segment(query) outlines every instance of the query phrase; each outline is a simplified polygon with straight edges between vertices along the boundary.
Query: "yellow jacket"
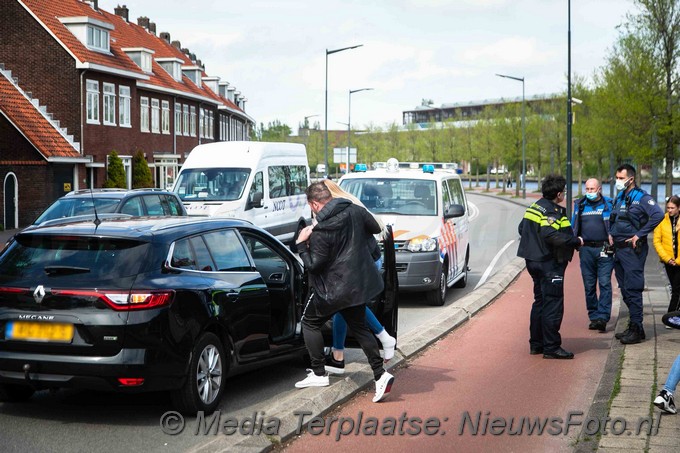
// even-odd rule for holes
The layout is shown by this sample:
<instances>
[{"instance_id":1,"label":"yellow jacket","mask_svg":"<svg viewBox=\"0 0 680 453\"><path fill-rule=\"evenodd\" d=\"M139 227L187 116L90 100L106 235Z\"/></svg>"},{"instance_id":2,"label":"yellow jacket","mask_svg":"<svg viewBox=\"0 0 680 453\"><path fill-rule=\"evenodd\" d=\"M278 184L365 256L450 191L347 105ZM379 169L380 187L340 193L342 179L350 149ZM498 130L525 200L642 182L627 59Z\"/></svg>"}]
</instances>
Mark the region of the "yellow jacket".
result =
<instances>
[{"instance_id":1,"label":"yellow jacket","mask_svg":"<svg viewBox=\"0 0 680 453\"><path fill-rule=\"evenodd\" d=\"M673 250L672 229L670 218L667 212L660 224L655 228L653 240L654 245L661 262L668 263L669 260L674 259L678 260L678 256L674 256ZM680 220L676 225L676 233L679 250L680 248L680 233Z\"/></svg>"}]
</instances>

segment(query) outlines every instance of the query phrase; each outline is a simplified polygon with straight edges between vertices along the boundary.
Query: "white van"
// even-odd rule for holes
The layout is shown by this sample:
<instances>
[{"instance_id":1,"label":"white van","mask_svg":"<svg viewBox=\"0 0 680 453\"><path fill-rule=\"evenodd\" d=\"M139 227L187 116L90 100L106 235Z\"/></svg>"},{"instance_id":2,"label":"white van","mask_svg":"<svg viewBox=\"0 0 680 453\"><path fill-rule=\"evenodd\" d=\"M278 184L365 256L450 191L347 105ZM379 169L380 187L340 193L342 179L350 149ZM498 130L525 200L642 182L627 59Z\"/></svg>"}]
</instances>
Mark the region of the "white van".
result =
<instances>
[{"instance_id":1,"label":"white van","mask_svg":"<svg viewBox=\"0 0 680 453\"><path fill-rule=\"evenodd\" d=\"M396 262L400 291L427 291L427 301L432 305L444 305L447 289L452 286L465 287L467 283L469 256L469 239L470 229L466 196L459 175L450 170L435 170L433 165L424 165L419 169L400 169L397 159L389 159L385 169L354 173L344 176L339 183L341 187L361 200L368 209L385 223L392 226L396 251Z\"/></svg>"},{"instance_id":2,"label":"white van","mask_svg":"<svg viewBox=\"0 0 680 453\"><path fill-rule=\"evenodd\" d=\"M301 229L311 221L311 212L306 200L305 190L309 184L309 170L305 146L301 144L245 141L231 141L199 145L192 150L181 169L173 188L174 192L178 194L190 216L230 217L247 220L271 233L283 242L291 243Z\"/></svg>"}]
</instances>

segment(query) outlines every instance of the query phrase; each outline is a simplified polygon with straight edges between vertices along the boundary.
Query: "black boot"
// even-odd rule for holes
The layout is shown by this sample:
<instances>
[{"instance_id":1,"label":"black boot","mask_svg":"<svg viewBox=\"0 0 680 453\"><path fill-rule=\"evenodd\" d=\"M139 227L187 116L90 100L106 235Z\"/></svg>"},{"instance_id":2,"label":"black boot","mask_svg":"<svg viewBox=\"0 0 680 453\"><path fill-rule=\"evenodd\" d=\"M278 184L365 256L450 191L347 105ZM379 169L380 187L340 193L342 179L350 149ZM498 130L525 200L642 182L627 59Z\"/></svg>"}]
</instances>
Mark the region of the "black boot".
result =
<instances>
[{"instance_id":1,"label":"black boot","mask_svg":"<svg viewBox=\"0 0 680 453\"><path fill-rule=\"evenodd\" d=\"M617 333L615 334L615 338L619 340L628 335L629 335L631 327L631 324L629 323L627 328L623 332ZM639 325L640 334L640 338L643 340L647 339L646 338L645 332L643 327L641 326L643 325Z\"/></svg>"},{"instance_id":2,"label":"black boot","mask_svg":"<svg viewBox=\"0 0 680 453\"><path fill-rule=\"evenodd\" d=\"M628 334L622 337L619 341L623 344L637 344L641 342L643 338L643 329L641 325L635 324L631 324Z\"/></svg>"}]
</instances>

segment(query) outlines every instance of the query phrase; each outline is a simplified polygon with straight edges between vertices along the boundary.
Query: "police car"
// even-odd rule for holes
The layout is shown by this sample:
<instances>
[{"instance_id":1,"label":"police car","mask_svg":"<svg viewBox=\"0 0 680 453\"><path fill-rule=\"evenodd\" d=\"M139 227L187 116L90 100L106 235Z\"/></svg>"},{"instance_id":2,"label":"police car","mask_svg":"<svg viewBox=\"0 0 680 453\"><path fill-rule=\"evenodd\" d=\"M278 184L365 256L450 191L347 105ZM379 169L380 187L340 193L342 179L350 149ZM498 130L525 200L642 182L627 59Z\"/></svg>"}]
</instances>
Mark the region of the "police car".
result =
<instances>
[{"instance_id":1,"label":"police car","mask_svg":"<svg viewBox=\"0 0 680 453\"><path fill-rule=\"evenodd\" d=\"M434 165L414 165L409 169L400 168L398 161L393 158L387 161L386 168L368 171L365 165L356 164L355 173L344 176L339 183L342 188L355 196L374 214L393 229L399 285L399 289L406 292L425 291L429 304L439 306L444 304L448 287L463 287L467 285L469 256L469 222L466 196L459 175L450 170L435 170Z\"/></svg>"}]
</instances>

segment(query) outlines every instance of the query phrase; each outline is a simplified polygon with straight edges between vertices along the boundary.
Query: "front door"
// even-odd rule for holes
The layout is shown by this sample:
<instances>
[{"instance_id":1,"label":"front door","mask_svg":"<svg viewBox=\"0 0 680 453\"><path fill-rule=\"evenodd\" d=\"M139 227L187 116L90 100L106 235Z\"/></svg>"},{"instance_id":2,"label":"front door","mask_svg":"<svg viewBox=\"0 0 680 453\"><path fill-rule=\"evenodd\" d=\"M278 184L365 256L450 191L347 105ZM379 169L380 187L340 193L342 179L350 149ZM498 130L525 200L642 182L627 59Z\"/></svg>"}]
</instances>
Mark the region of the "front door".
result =
<instances>
[{"instance_id":1,"label":"front door","mask_svg":"<svg viewBox=\"0 0 680 453\"><path fill-rule=\"evenodd\" d=\"M18 220L17 192L18 194L16 177L12 172L6 176L4 183L4 214L3 225L6 230L18 228Z\"/></svg>"}]
</instances>

